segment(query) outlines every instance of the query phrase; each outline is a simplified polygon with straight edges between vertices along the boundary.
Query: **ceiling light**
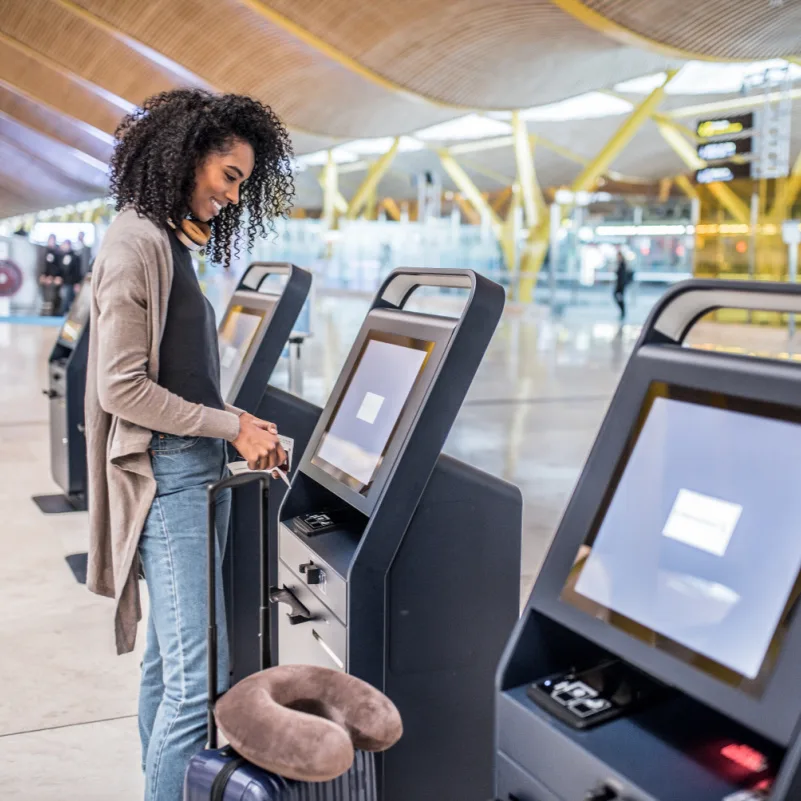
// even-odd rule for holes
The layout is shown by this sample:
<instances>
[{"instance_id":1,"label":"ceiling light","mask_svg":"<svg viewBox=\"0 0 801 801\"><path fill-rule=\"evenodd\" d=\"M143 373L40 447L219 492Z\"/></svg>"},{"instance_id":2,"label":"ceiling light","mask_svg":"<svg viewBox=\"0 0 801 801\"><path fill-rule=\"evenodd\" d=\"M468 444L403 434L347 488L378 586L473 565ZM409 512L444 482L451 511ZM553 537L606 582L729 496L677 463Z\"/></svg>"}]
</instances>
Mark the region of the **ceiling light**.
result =
<instances>
[{"instance_id":1,"label":"ceiling light","mask_svg":"<svg viewBox=\"0 0 801 801\"><path fill-rule=\"evenodd\" d=\"M666 91L669 95L735 94L740 92L747 78L772 70L787 70L788 77L792 80L801 79L801 66L787 62L781 59L736 63L715 63L691 61L684 65L677 76L668 84ZM663 84L667 75L663 72L619 83L614 86L616 91L637 94L648 94Z\"/></svg>"},{"instance_id":2,"label":"ceiling light","mask_svg":"<svg viewBox=\"0 0 801 801\"><path fill-rule=\"evenodd\" d=\"M627 114L633 110L633 104L627 100L601 92L589 92L559 102L531 108L522 111L521 116L524 120L533 121L564 121L588 119Z\"/></svg>"},{"instance_id":3,"label":"ceiling light","mask_svg":"<svg viewBox=\"0 0 801 801\"><path fill-rule=\"evenodd\" d=\"M420 139L430 141L448 141L482 139L511 133L511 128L508 123L477 114L471 114L429 127L415 132L414 136Z\"/></svg>"},{"instance_id":4,"label":"ceiling light","mask_svg":"<svg viewBox=\"0 0 801 801\"><path fill-rule=\"evenodd\" d=\"M367 155L383 155L389 151L394 141L394 137L379 137L381 138L362 139L350 141L334 149L335 152L340 149L346 151L350 154ZM411 152L425 149L425 145L415 138L408 136L401 136L398 151L401 152Z\"/></svg>"}]
</instances>

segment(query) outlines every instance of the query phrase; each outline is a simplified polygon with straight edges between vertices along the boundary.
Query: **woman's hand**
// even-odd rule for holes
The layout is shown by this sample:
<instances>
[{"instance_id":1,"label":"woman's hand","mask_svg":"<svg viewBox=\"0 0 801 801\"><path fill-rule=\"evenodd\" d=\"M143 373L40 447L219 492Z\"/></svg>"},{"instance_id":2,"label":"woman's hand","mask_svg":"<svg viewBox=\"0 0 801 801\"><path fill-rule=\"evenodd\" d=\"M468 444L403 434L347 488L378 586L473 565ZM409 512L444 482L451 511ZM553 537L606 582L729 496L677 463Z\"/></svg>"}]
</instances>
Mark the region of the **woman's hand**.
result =
<instances>
[{"instance_id":1,"label":"woman's hand","mask_svg":"<svg viewBox=\"0 0 801 801\"><path fill-rule=\"evenodd\" d=\"M239 434L232 444L239 453L247 462L250 469L255 470L269 470L280 466L286 462L287 456L279 441L277 434L277 427L272 423L262 420L248 413L243 413L239 418L240 429Z\"/></svg>"}]
</instances>

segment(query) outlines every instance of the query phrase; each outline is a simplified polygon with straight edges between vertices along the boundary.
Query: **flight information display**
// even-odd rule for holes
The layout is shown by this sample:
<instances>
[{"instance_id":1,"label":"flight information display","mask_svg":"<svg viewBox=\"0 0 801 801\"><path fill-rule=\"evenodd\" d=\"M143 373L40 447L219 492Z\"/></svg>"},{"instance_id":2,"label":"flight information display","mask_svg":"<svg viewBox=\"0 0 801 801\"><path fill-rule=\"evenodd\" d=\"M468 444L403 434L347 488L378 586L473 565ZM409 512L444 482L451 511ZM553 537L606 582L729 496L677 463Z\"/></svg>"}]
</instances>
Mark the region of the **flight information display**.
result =
<instances>
[{"instance_id":1,"label":"flight information display","mask_svg":"<svg viewBox=\"0 0 801 801\"><path fill-rule=\"evenodd\" d=\"M747 685L771 669L799 593L801 497L797 487L797 467L801 444L801 425L786 416L757 413L671 397L653 397L642 426L599 521L579 553L561 599L733 684Z\"/></svg>"},{"instance_id":2,"label":"flight information display","mask_svg":"<svg viewBox=\"0 0 801 801\"><path fill-rule=\"evenodd\" d=\"M365 493L372 482L382 462L408 399L434 346L432 342L372 330L366 340L358 360L311 462L358 492Z\"/></svg>"},{"instance_id":3,"label":"flight information display","mask_svg":"<svg viewBox=\"0 0 801 801\"><path fill-rule=\"evenodd\" d=\"M227 400L232 401L228 396L235 382L237 375L245 360L256 333L264 316L264 312L248 309L242 306L232 306L225 318L218 334L220 354L221 386L222 397Z\"/></svg>"}]
</instances>

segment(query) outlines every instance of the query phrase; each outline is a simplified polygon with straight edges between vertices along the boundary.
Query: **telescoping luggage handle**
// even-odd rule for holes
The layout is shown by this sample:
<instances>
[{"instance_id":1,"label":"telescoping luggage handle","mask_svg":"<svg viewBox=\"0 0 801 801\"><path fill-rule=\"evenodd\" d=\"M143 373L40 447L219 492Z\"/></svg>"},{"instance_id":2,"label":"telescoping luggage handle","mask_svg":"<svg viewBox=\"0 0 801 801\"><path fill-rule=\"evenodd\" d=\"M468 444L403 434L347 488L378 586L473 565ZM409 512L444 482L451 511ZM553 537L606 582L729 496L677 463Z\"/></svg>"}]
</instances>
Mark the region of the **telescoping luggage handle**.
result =
<instances>
[{"instance_id":1,"label":"telescoping luggage handle","mask_svg":"<svg viewBox=\"0 0 801 801\"><path fill-rule=\"evenodd\" d=\"M505 299L505 293L500 285L468 269L448 269L398 268L388 276L377 293L373 308L386 308L402 310L415 290L421 287L436 287L468 289L470 294L460 317L462 324L468 316L486 310L495 315L499 314Z\"/></svg>"},{"instance_id":2,"label":"telescoping luggage handle","mask_svg":"<svg viewBox=\"0 0 801 801\"><path fill-rule=\"evenodd\" d=\"M305 276L310 276L307 270L302 270L289 262L254 262L248 265L237 286L237 290L248 290L256 292L260 292L265 281L272 275L283 275L288 276L288 283L300 280Z\"/></svg>"},{"instance_id":3,"label":"telescoping luggage handle","mask_svg":"<svg viewBox=\"0 0 801 801\"><path fill-rule=\"evenodd\" d=\"M637 347L654 344L681 344L692 328L703 316L718 309L727 308L754 311L768 311L792 314L801 314L801 285L779 282L769 282L742 280L691 279L677 284L662 297L652 311L642 331Z\"/></svg>"},{"instance_id":4,"label":"telescoping luggage handle","mask_svg":"<svg viewBox=\"0 0 801 801\"><path fill-rule=\"evenodd\" d=\"M216 531L215 510L217 497L225 490L239 487L259 481L262 494L267 485L269 472L248 472L228 477L207 486L207 558L208 580L208 631L207 638L208 660L208 704L207 713L208 747L212 749L217 747L217 730L214 709L218 696L218 666L217 662L218 640L216 601ZM263 542L263 521L260 515L259 528L260 541Z\"/></svg>"}]
</instances>

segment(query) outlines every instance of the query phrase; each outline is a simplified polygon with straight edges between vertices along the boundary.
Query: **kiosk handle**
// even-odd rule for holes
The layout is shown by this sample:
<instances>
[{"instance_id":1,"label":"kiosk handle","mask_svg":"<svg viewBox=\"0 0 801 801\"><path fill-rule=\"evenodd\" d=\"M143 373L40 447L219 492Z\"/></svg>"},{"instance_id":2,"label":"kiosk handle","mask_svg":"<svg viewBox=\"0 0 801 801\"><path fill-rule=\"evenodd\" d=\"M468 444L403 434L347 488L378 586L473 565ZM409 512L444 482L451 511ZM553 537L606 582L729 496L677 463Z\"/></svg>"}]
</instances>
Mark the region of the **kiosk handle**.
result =
<instances>
[{"instance_id":1,"label":"kiosk handle","mask_svg":"<svg viewBox=\"0 0 801 801\"><path fill-rule=\"evenodd\" d=\"M379 291L377 298L377 305L401 309L406 303L411 295L417 288L425 286L468 289L471 293L471 299L475 295L479 281L479 277L473 270L399 268L393 271L388 277Z\"/></svg>"},{"instance_id":2,"label":"kiosk handle","mask_svg":"<svg viewBox=\"0 0 801 801\"><path fill-rule=\"evenodd\" d=\"M269 592L269 602L275 604L286 604L291 608L288 617L290 625L295 625L313 619L310 612L287 587L283 588L271 588Z\"/></svg>"},{"instance_id":3,"label":"kiosk handle","mask_svg":"<svg viewBox=\"0 0 801 801\"><path fill-rule=\"evenodd\" d=\"M723 308L801 314L801 286L782 282L759 282L740 280L691 279L677 284L664 295L653 309L642 331L637 347L653 344L681 344L697 321L710 312Z\"/></svg>"},{"instance_id":4,"label":"kiosk handle","mask_svg":"<svg viewBox=\"0 0 801 801\"><path fill-rule=\"evenodd\" d=\"M237 291L242 290L249 290L255 292L259 292L263 283L270 275L284 275L291 278L291 274L297 269L293 264L286 262L252 262L246 269L241 278L237 286Z\"/></svg>"}]
</instances>

